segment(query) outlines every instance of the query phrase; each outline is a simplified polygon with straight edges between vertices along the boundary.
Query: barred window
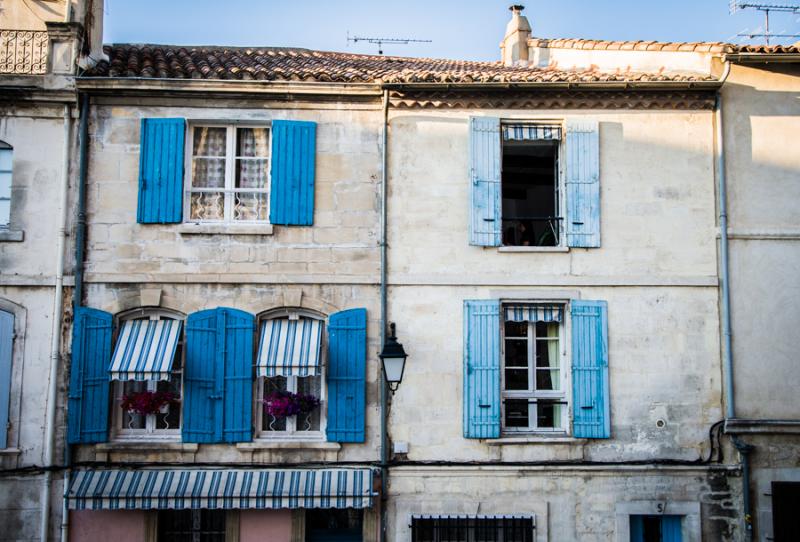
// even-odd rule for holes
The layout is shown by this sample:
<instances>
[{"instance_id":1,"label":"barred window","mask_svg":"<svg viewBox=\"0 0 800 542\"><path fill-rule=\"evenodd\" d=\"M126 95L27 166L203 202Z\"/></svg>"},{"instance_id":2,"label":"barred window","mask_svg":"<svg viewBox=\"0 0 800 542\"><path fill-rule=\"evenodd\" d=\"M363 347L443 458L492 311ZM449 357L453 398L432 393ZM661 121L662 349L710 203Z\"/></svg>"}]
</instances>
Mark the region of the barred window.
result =
<instances>
[{"instance_id":1,"label":"barred window","mask_svg":"<svg viewBox=\"0 0 800 542\"><path fill-rule=\"evenodd\" d=\"M533 542L534 538L535 521L533 516L413 516L411 525L412 531L412 542Z\"/></svg>"}]
</instances>

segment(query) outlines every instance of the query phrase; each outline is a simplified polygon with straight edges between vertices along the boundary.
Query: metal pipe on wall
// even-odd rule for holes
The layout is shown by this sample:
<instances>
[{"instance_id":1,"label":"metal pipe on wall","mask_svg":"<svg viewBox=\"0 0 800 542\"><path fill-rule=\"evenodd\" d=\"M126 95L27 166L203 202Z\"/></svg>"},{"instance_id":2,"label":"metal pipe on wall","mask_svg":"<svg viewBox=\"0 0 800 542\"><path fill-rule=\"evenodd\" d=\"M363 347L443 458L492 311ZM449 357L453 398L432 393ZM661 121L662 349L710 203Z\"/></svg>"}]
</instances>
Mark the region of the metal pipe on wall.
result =
<instances>
[{"instance_id":1,"label":"metal pipe on wall","mask_svg":"<svg viewBox=\"0 0 800 542\"><path fill-rule=\"evenodd\" d=\"M387 180L387 157L389 90L384 90L383 97L382 157L381 186L380 253L381 261L380 265L381 341L381 352L386 341L387 315ZM387 539L386 496L388 485L388 431L387 427L388 405L388 394L387 385L382 370L379 378L380 384L381 424L380 428L381 436L380 452L381 470L380 540L383 542Z\"/></svg>"}]
</instances>

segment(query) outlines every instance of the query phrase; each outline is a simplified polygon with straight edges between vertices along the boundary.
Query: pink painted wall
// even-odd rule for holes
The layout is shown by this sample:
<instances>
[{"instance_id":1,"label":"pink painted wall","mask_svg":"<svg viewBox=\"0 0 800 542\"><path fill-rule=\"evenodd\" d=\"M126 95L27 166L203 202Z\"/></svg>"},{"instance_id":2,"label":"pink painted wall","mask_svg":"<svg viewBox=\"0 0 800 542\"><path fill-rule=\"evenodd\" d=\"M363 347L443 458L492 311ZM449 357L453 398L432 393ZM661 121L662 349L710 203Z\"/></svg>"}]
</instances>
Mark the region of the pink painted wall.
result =
<instances>
[{"instance_id":1,"label":"pink painted wall","mask_svg":"<svg viewBox=\"0 0 800 542\"><path fill-rule=\"evenodd\" d=\"M291 510L242 510L240 513L240 542L290 542L292 522Z\"/></svg>"},{"instance_id":2,"label":"pink painted wall","mask_svg":"<svg viewBox=\"0 0 800 542\"><path fill-rule=\"evenodd\" d=\"M74 542L145 542L145 511L104 511L81 510L70 512L70 540Z\"/></svg>"}]
</instances>

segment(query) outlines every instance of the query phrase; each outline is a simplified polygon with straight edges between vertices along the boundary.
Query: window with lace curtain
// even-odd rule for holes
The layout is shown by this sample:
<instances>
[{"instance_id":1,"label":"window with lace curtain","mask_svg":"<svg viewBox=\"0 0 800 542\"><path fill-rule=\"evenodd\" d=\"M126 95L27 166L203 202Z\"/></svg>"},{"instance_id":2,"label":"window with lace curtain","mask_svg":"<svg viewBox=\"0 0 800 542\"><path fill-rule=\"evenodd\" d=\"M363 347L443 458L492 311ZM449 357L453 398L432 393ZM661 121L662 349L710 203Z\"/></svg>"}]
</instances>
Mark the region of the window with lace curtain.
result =
<instances>
[{"instance_id":1,"label":"window with lace curtain","mask_svg":"<svg viewBox=\"0 0 800 542\"><path fill-rule=\"evenodd\" d=\"M185 220L189 222L218 223L267 223L269 219L269 191L270 129L266 126L191 125L189 143L191 150L187 167Z\"/></svg>"}]
</instances>

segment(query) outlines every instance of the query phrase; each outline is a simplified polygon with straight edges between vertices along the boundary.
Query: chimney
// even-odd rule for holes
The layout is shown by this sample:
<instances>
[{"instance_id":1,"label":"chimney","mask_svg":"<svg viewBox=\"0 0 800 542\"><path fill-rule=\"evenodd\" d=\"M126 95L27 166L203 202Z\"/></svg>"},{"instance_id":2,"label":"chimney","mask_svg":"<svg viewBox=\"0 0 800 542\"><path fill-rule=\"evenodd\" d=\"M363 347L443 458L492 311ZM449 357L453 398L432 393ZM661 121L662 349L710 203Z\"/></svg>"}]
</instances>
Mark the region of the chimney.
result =
<instances>
[{"instance_id":1,"label":"chimney","mask_svg":"<svg viewBox=\"0 0 800 542\"><path fill-rule=\"evenodd\" d=\"M531 35L531 27L526 17L521 14L524 9L524 5L512 5L508 8L512 13L512 17L507 25L504 39L501 44L501 53L504 66L527 66L529 56L528 45L528 40Z\"/></svg>"},{"instance_id":2,"label":"chimney","mask_svg":"<svg viewBox=\"0 0 800 542\"><path fill-rule=\"evenodd\" d=\"M108 61L109 59L103 50L104 0L93 0L85 2L85 21L84 25L89 41L89 50L88 55L83 56L78 63L81 68L86 69L93 67L103 60Z\"/></svg>"}]
</instances>

